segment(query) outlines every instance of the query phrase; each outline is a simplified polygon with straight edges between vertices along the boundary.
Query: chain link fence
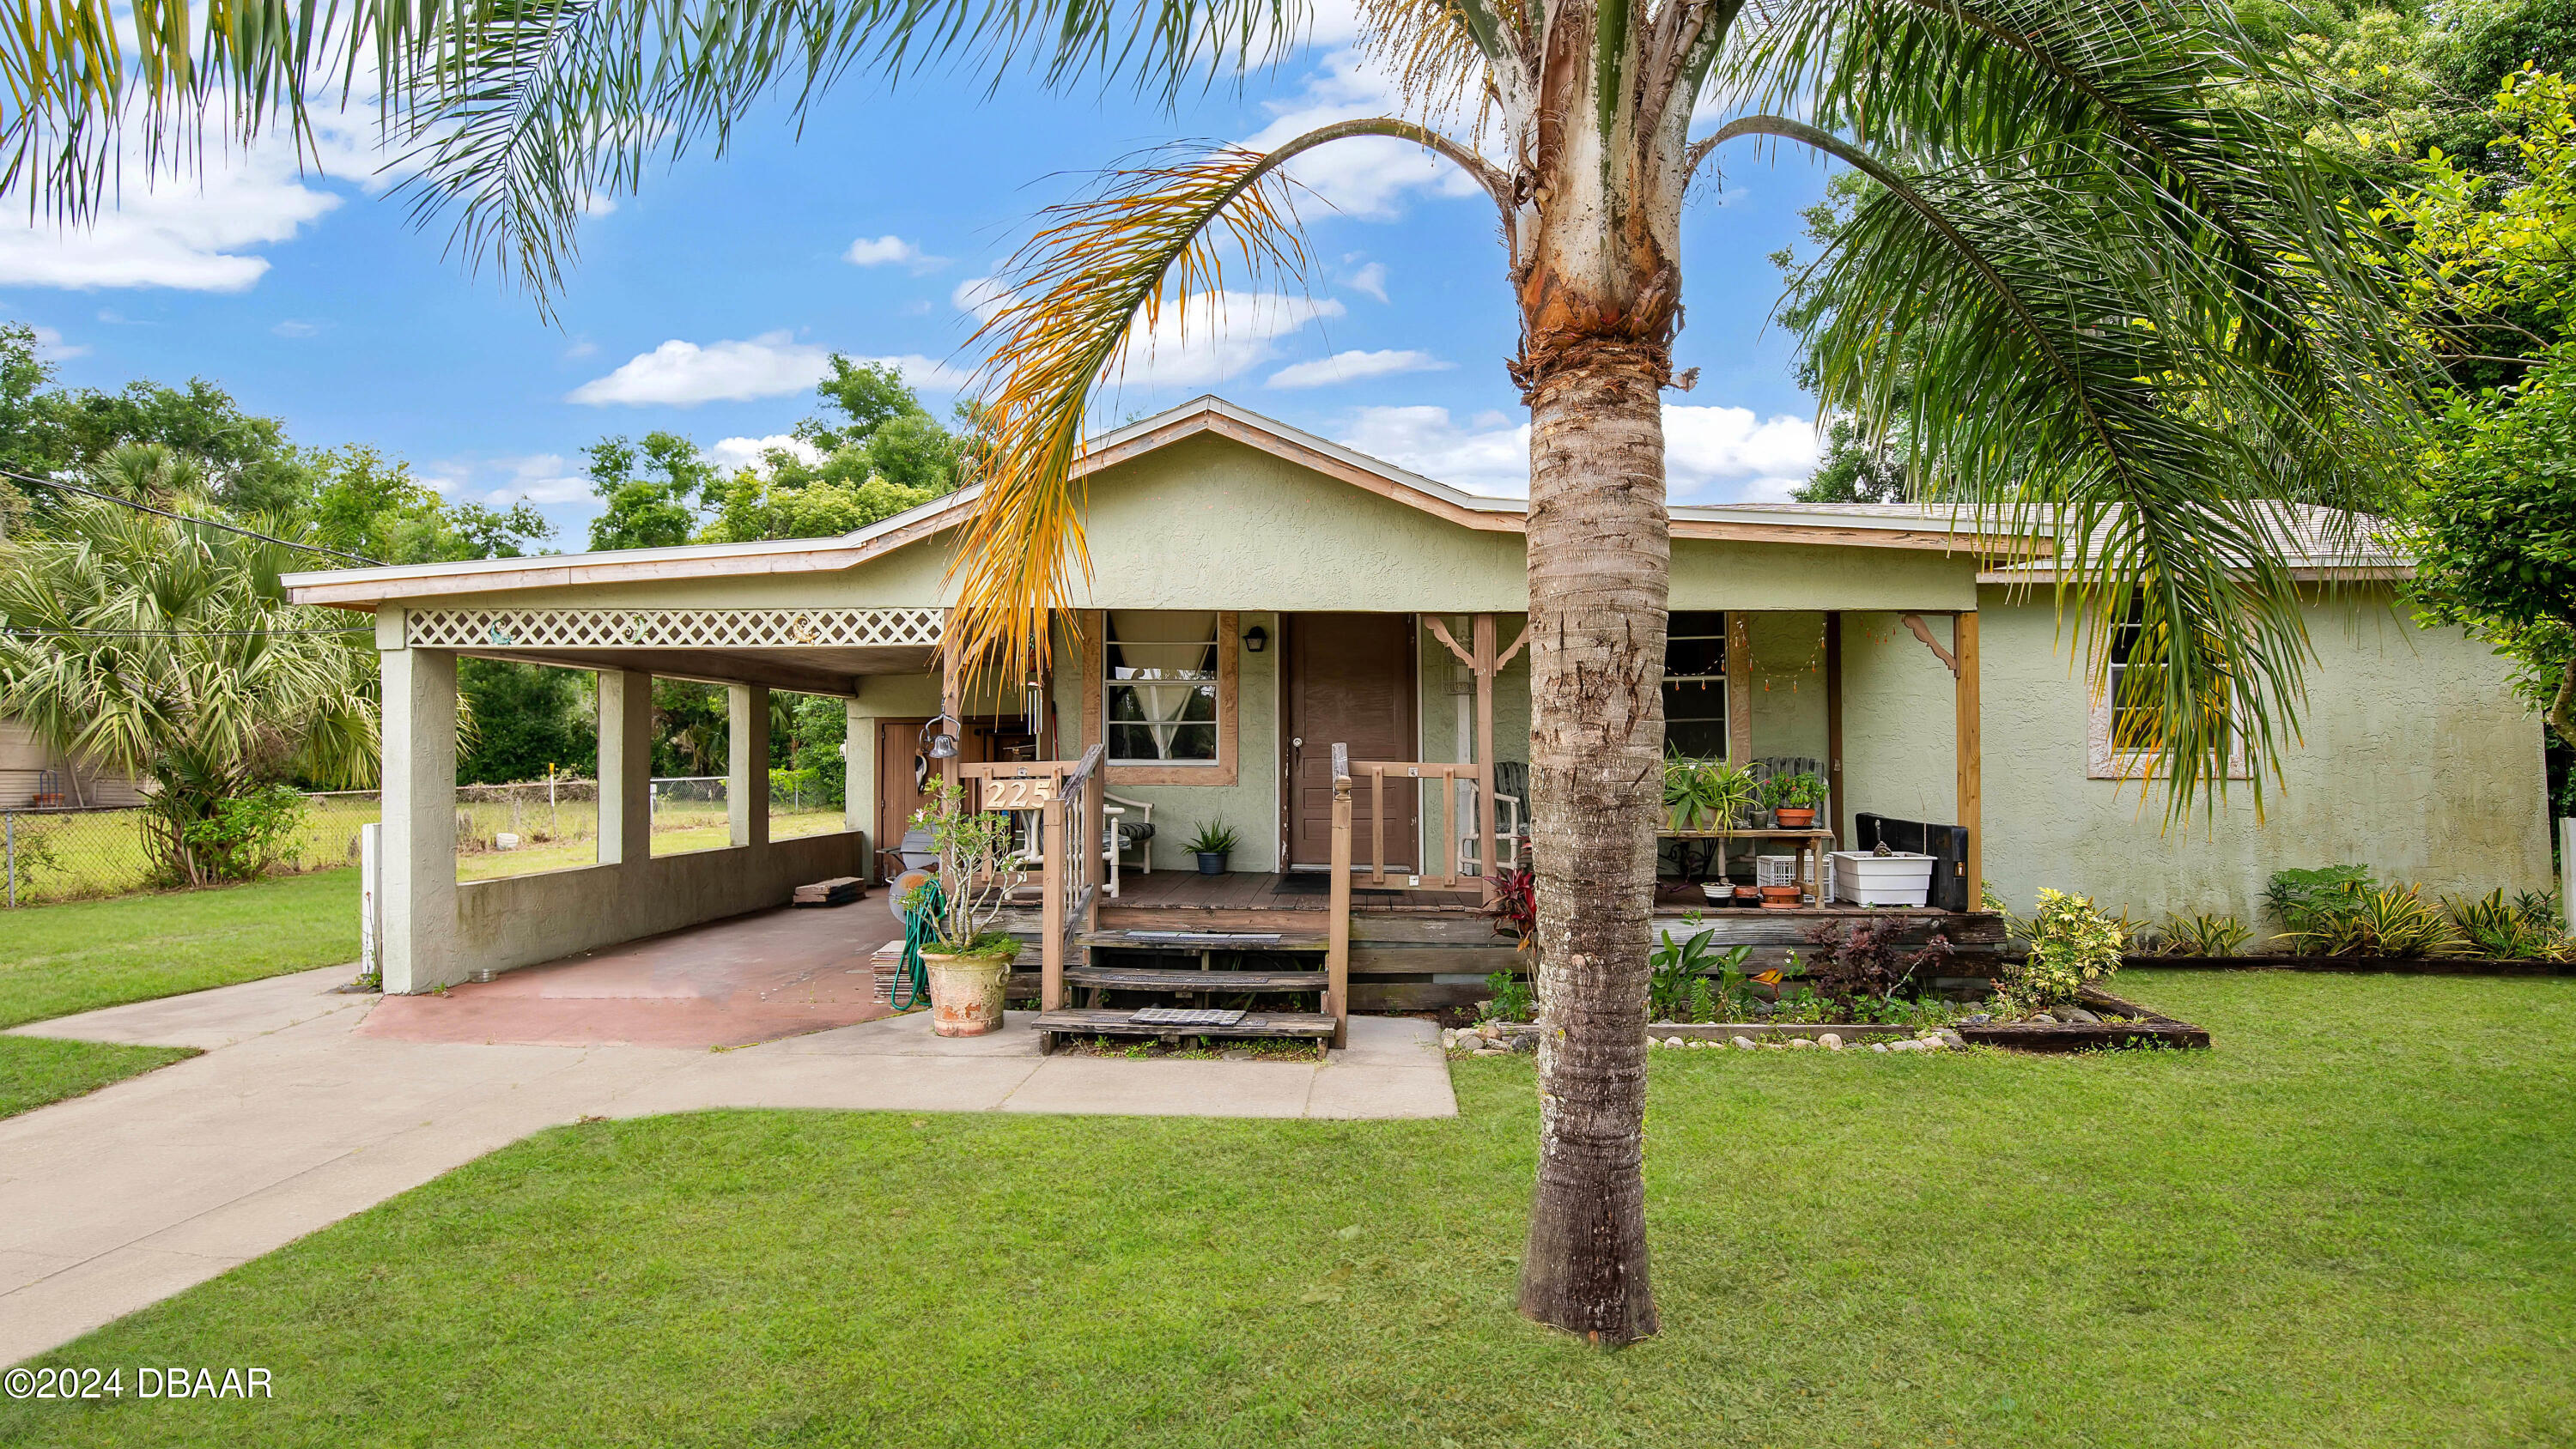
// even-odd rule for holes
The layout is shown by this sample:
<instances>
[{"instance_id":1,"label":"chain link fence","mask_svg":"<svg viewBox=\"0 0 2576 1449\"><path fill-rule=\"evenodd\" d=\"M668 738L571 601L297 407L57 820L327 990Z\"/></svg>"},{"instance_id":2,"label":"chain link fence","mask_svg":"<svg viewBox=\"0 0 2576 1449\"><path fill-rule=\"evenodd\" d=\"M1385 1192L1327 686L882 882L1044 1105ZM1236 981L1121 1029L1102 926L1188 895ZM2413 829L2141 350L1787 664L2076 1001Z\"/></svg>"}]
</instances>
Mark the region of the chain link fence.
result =
<instances>
[{"instance_id":1,"label":"chain link fence","mask_svg":"<svg viewBox=\"0 0 2576 1449\"><path fill-rule=\"evenodd\" d=\"M166 887L169 883L144 847L144 811L132 808L58 808L0 812L0 908L108 898ZM458 786L455 823L459 880L491 879L594 863L600 814L596 780L560 777L512 784ZM381 820L381 795L374 790L309 794L305 810L269 874L299 873L357 865L361 826ZM651 781L652 851L659 856L722 847L731 842L724 777L669 777ZM783 779L772 783L771 827L774 840L826 833L842 828L842 810L809 782Z\"/></svg>"}]
</instances>

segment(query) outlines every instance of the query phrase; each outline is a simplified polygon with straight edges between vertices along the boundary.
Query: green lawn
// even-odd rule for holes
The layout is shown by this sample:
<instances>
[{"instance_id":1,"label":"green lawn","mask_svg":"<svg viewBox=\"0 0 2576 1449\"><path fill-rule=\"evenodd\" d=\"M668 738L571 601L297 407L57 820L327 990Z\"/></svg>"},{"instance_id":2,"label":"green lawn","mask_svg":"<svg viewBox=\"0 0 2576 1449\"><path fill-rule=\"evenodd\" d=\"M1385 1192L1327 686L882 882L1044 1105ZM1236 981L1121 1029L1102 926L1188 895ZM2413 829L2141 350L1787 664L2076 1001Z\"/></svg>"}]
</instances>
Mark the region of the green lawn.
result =
<instances>
[{"instance_id":1,"label":"green lawn","mask_svg":"<svg viewBox=\"0 0 2576 1449\"><path fill-rule=\"evenodd\" d=\"M1610 1355L1531 1326L1509 1311L1536 1118L1525 1059L1459 1063L1461 1120L1388 1125L737 1111L548 1131L89 1337L47 1363L271 1368L274 1402L0 1404L0 1442L100 1444L1167 1445L2451 1445L2568 1443L2576 1429L2576 982L2176 973L2122 978L2124 992L2210 1025L2217 1051L2060 1058L1720 1052L1655 1056L1648 1173L1662 1338Z\"/></svg>"},{"instance_id":2,"label":"green lawn","mask_svg":"<svg viewBox=\"0 0 2576 1449\"><path fill-rule=\"evenodd\" d=\"M237 887L28 908L0 914L0 1028L352 960L357 954L357 874L352 869L267 880ZM0 1036L0 1117L82 1093L184 1057L192 1052Z\"/></svg>"}]
</instances>

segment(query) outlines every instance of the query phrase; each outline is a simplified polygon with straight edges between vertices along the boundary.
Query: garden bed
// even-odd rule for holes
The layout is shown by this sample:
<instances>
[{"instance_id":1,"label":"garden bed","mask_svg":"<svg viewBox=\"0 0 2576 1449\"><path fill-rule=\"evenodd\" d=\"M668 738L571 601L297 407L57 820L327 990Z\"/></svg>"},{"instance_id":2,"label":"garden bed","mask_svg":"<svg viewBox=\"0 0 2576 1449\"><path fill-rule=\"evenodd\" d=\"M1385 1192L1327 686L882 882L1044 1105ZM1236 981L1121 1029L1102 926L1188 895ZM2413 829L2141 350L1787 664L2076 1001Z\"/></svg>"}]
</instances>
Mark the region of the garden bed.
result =
<instances>
[{"instance_id":1,"label":"garden bed","mask_svg":"<svg viewBox=\"0 0 2576 1449\"><path fill-rule=\"evenodd\" d=\"M2071 1022L1997 1022L1959 1025L1955 1030L1969 1043L2038 1052L2057 1052L2133 1048L2208 1048L2213 1043L2207 1030L2088 986L2078 998L2085 1009L2093 1014L2125 1017L2123 1021Z\"/></svg>"},{"instance_id":2,"label":"garden bed","mask_svg":"<svg viewBox=\"0 0 2576 1449\"><path fill-rule=\"evenodd\" d=\"M2087 1014L2109 1019L2090 1021L1982 1021L1967 1019L1933 1028L1914 1024L1750 1021L1742 1022L1650 1022L1645 1032L1656 1044L1706 1042L1723 1046L1741 1038L1760 1044L1833 1039L1851 1047L1898 1042L1949 1045L1982 1045L2046 1053L2135 1048L2204 1049L2212 1045L2208 1030L2088 986L2079 999ZM1472 1028L1444 1041L1454 1050L1534 1051L1539 1029L1533 1022L1497 1022L1494 1037L1478 1040Z\"/></svg>"},{"instance_id":3,"label":"garden bed","mask_svg":"<svg viewBox=\"0 0 2576 1449\"><path fill-rule=\"evenodd\" d=\"M2123 968L2202 970L2249 970L2260 969L2363 973L2529 976L2576 975L2576 962L2528 958L2496 958L2457 956L2382 956L2294 954L2240 954L2225 956L2124 955Z\"/></svg>"}]
</instances>

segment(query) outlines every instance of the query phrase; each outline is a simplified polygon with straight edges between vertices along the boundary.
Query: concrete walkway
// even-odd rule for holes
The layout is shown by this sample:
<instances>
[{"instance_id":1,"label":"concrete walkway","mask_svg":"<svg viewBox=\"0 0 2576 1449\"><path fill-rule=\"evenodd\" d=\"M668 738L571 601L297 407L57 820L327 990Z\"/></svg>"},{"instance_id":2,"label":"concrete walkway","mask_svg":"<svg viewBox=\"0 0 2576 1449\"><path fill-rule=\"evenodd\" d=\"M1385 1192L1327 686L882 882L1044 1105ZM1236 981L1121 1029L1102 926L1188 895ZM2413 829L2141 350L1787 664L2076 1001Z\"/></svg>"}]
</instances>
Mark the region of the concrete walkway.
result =
<instances>
[{"instance_id":1,"label":"concrete walkway","mask_svg":"<svg viewBox=\"0 0 2576 1449\"><path fill-rule=\"evenodd\" d=\"M15 1034L203 1048L207 1055L0 1123L0 1364L37 1354L546 1127L593 1115L632 1117L710 1108L791 1108L1404 1119L1455 1115L1447 1068L1429 1022L1355 1017L1349 1049L1326 1062L1153 1061L1037 1055L1034 1034L1020 1026L977 1040L933 1038L925 1014L885 1019L725 1052L642 1046L485 1045L386 1039L360 1030L377 999L328 994L349 975L343 966L33 1024Z\"/></svg>"}]
</instances>

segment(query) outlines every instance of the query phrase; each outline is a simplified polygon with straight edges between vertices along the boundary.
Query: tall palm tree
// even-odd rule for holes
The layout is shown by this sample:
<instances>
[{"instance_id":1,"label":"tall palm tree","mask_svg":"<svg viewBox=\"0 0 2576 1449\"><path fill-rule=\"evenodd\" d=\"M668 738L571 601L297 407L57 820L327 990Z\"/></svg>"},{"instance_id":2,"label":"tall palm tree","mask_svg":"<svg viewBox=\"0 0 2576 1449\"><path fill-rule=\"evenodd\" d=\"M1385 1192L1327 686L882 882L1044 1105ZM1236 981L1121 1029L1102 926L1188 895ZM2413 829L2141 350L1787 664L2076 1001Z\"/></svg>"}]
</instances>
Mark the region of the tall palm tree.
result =
<instances>
[{"instance_id":1,"label":"tall palm tree","mask_svg":"<svg viewBox=\"0 0 2576 1449\"><path fill-rule=\"evenodd\" d=\"M1053 211L1013 265L987 328L992 454L956 576L967 639L1006 656L1045 648L1043 621L1083 564L1080 486L1067 484L1098 384L1164 312L1216 294L1228 262L1294 275L1302 261L1284 165L1356 136L1408 140L1456 164L1491 199L1522 340L1508 366L1533 422L1527 534L1542 1003L1541 1154L1519 1299L1526 1314L1616 1344L1654 1333L1641 1184L1646 978L1669 549L1661 404L1683 315L1680 248L1685 202L1729 142L1819 152L1878 183L1826 266L1813 334L1824 404L1904 435L1906 456L1979 513L2054 532L2101 676L2105 613L2140 598L2175 810L2206 796L2233 733L2264 758L2295 725L2304 641L2265 498L2337 499L2377 461L2371 439L2399 409L2362 235L2324 161L2238 96L2297 93L2211 4L2165 0L1363 0L1365 42L1405 83L1401 113L1327 126L1262 154L1221 146L1111 172L1094 192ZM237 132L288 119L325 78L372 81L417 166L420 209L454 216L459 245L544 298L559 284L585 204L636 183L653 158L723 145L755 99L784 92L800 112L841 79L961 56L1059 86L1127 77L1166 91L1270 57L1304 31L1294 0L475 0L458 7L352 0L311 31L292 6L234 6L201 38L178 26L140 34L130 80L98 0L28 0L37 20L0 38L15 105L4 126L22 177L73 213L94 198L120 118L185 142L198 98L224 88Z\"/></svg>"}]
</instances>

